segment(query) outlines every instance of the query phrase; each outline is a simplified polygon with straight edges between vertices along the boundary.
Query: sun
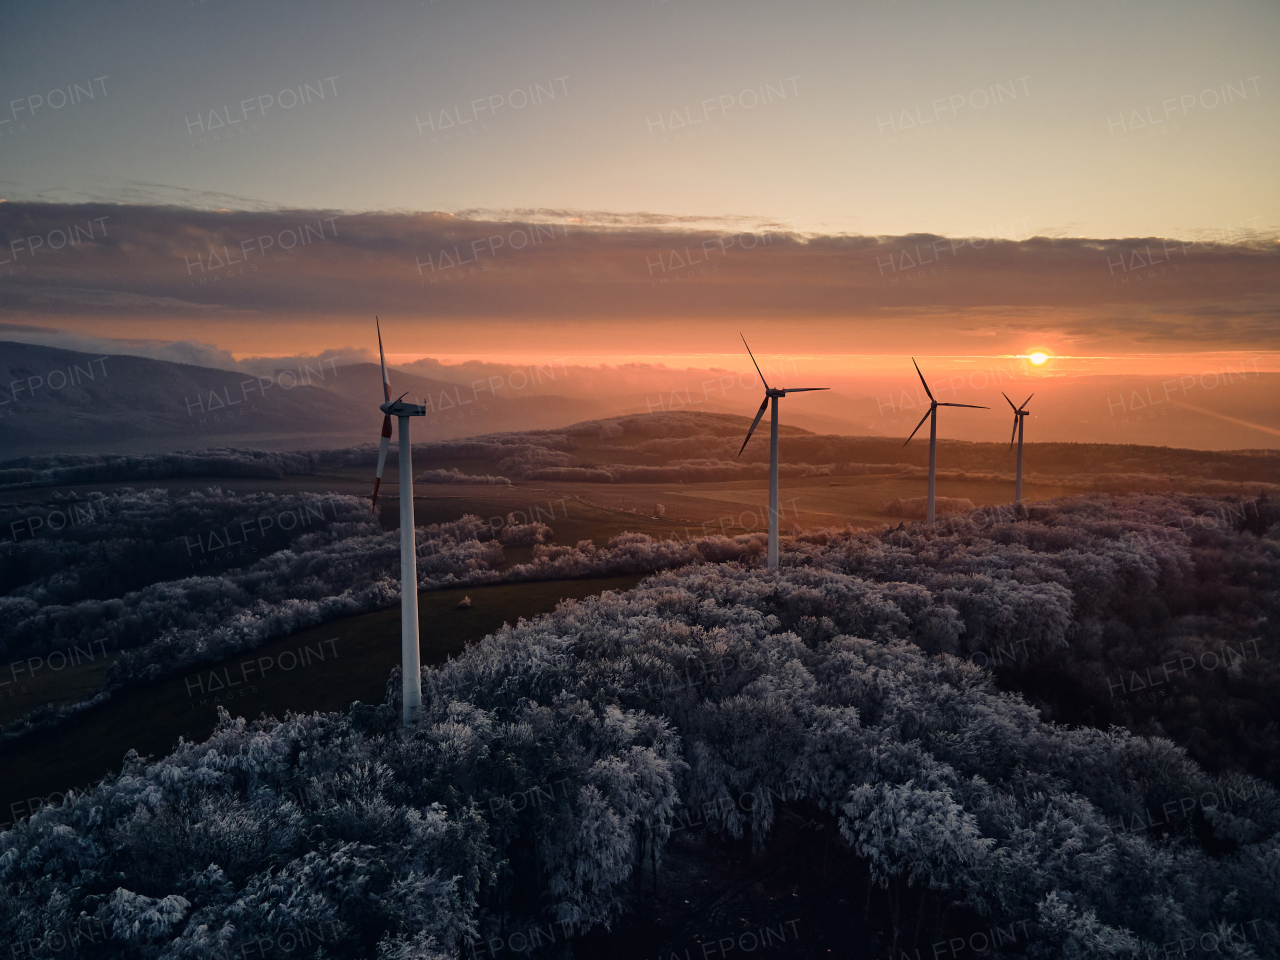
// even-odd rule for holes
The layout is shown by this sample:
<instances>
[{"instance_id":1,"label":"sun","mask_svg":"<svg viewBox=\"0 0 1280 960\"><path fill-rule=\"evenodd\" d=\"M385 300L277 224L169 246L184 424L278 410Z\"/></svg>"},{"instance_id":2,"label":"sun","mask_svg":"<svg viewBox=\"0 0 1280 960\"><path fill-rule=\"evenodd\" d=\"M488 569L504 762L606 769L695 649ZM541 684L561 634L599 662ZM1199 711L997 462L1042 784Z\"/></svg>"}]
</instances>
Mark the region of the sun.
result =
<instances>
[{"instance_id":1,"label":"sun","mask_svg":"<svg viewBox=\"0 0 1280 960\"><path fill-rule=\"evenodd\" d=\"M1028 358L1033 364L1038 366L1044 364L1049 358L1046 353L1037 351L1030 354Z\"/></svg>"}]
</instances>

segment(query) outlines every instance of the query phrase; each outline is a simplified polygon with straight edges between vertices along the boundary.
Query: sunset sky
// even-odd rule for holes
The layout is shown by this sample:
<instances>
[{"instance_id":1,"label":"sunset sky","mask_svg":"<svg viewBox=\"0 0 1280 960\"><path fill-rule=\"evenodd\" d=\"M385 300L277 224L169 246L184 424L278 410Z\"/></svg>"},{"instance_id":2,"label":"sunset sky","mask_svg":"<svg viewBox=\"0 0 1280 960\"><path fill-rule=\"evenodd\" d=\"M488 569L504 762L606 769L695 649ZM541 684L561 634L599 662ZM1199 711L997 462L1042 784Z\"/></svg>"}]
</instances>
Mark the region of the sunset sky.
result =
<instances>
[{"instance_id":1,"label":"sunset sky","mask_svg":"<svg viewBox=\"0 0 1280 960\"><path fill-rule=\"evenodd\" d=\"M914 352L957 366L1045 350L1045 373L1181 369L1206 357L1255 358L1277 370L1280 93L1276 87L1280 7L1270 2L939 3L928 0L790 4L641 0L623 4L418 2L359 7L340 3L47 3L6 10L0 55L0 307L9 323L100 337L200 342L236 357L369 348L369 319L381 315L398 360L571 356L583 363L656 362L705 366L733 357L740 329L770 354L811 357L815 372L884 369Z\"/></svg>"}]
</instances>

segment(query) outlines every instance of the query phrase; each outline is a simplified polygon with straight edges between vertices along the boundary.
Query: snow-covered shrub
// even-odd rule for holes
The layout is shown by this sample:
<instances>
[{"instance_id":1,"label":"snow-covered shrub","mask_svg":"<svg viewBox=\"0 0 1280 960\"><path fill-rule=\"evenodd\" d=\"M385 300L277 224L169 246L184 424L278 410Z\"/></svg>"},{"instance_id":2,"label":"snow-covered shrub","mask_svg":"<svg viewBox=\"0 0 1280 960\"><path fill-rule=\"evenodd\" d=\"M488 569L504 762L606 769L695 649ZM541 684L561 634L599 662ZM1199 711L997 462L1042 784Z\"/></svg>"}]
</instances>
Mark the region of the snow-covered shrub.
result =
<instances>
[{"instance_id":1,"label":"snow-covered shrub","mask_svg":"<svg viewBox=\"0 0 1280 960\"><path fill-rule=\"evenodd\" d=\"M917 520L925 520L927 515L927 498L923 497L894 499L882 505L879 512L884 516ZM965 498L935 497L935 516L973 512L976 506L971 499Z\"/></svg>"},{"instance_id":2,"label":"snow-covered shrub","mask_svg":"<svg viewBox=\"0 0 1280 960\"><path fill-rule=\"evenodd\" d=\"M426 470L415 477L416 482L440 484L510 485L512 481L506 477L494 476L486 474L480 475L464 474L456 468L452 468L445 470Z\"/></svg>"}]
</instances>

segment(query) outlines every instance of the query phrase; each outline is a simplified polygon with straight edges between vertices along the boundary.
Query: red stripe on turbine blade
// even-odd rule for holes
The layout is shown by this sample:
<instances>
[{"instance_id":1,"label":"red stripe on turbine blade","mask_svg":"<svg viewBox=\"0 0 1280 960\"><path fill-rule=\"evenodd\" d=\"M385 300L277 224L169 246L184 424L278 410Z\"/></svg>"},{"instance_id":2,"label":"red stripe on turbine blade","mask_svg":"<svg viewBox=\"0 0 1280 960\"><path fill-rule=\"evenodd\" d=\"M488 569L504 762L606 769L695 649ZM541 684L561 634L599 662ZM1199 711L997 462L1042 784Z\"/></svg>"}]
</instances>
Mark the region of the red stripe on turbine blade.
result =
<instances>
[{"instance_id":1,"label":"red stripe on turbine blade","mask_svg":"<svg viewBox=\"0 0 1280 960\"><path fill-rule=\"evenodd\" d=\"M376 512L376 504L381 481L381 477L377 477L375 480L375 485L373 493L371 508L372 512Z\"/></svg>"},{"instance_id":2,"label":"red stripe on turbine blade","mask_svg":"<svg viewBox=\"0 0 1280 960\"><path fill-rule=\"evenodd\" d=\"M750 428L738 455L740 457L761 419L768 405L769 400L767 396L761 406Z\"/></svg>"},{"instance_id":3,"label":"red stripe on turbine blade","mask_svg":"<svg viewBox=\"0 0 1280 960\"><path fill-rule=\"evenodd\" d=\"M380 334L380 323L377 317L375 317L378 333L378 337L381 367L384 391L384 401L389 403L391 399L389 381L383 347Z\"/></svg>"},{"instance_id":4,"label":"red stripe on turbine blade","mask_svg":"<svg viewBox=\"0 0 1280 960\"><path fill-rule=\"evenodd\" d=\"M375 315L374 322L378 327L378 357L383 367L383 400L388 403L392 402L392 385L387 378L387 354L383 350L383 327L380 320Z\"/></svg>"},{"instance_id":5,"label":"red stripe on turbine blade","mask_svg":"<svg viewBox=\"0 0 1280 960\"><path fill-rule=\"evenodd\" d=\"M390 438L384 436L380 442L378 459L375 476L380 480L383 474L386 460L389 450Z\"/></svg>"}]
</instances>

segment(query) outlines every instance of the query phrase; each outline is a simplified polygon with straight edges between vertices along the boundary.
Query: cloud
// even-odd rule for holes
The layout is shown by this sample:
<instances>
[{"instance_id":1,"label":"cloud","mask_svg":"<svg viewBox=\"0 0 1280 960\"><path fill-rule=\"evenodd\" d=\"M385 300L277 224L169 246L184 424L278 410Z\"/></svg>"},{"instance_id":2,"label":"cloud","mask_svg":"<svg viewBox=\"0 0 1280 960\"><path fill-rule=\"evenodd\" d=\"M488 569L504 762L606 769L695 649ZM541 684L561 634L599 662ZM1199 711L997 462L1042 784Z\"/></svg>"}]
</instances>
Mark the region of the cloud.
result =
<instances>
[{"instance_id":1,"label":"cloud","mask_svg":"<svg viewBox=\"0 0 1280 960\"><path fill-rule=\"evenodd\" d=\"M219 309L214 305L196 303L172 297L154 296L126 291L60 286L24 287L20 294L30 303L54 303L73 304L86 307L122 308L132 310L151 308L180 312L190 311L203 312Z\"/></svg>"},{"instance_id":2,"label":"cloud","mask_svg":"<svg viewBox=\"0 0 1280 960\"><path fill-rule=\"evenodd\" d=\"M105 337L60 329L14 324L0 324L0 341L34 344L100 355L127 355L264 376L285 369L297 370L304 365L314 365L332 359L339 365L373 360L372 351L353 347L325 350L321 354L236 359L233 354L212 344L191 340L174 341Z\"/></svg>"},{"instance_id":3,"label":"cloud","mask_svg":"<svg viewBox=\"0 0 1280 960\"><path fill-rule=\"evenodd\" d=\"M38 193L32 198L51 205L108 204L125 204L213 211L242 210L268 211L281 209L279 204L233 194L141 181L128 181L123 183L103 180L98 187L78 188L60 187ZM0 187L5 187L6 181L0 181Z\"/></svg>"},{"instance_id":4,"label":"cloud","mask_svg":"<svg viewBox=\"0 0 1280 960\"><path fill-rule=\"evenodd\" d=\"M18 321L112 316L205 324L254 321L314 325L380 315L472 324L555 324L562 335L590 339L606 328L645 322L667 332L775 320L861 325L877 345L896 344L906 331L971 329L975 338L1002 324L1020 332L1065 331L1101 342L1113 336L1156 342L1185 340L1222 345L1277 344L1276 305L1280 249L1270 235L1257 234L1238 242L1129 238L1109 240L1050 237L996 237L798 235L781 225L750 218L697 218L559 210L467 211L472 214L200 209L189 206L11 203L0 206L0 306ZM106 235L57 249L37 238L100 217Z\"/></svg>"}]
</instances>

